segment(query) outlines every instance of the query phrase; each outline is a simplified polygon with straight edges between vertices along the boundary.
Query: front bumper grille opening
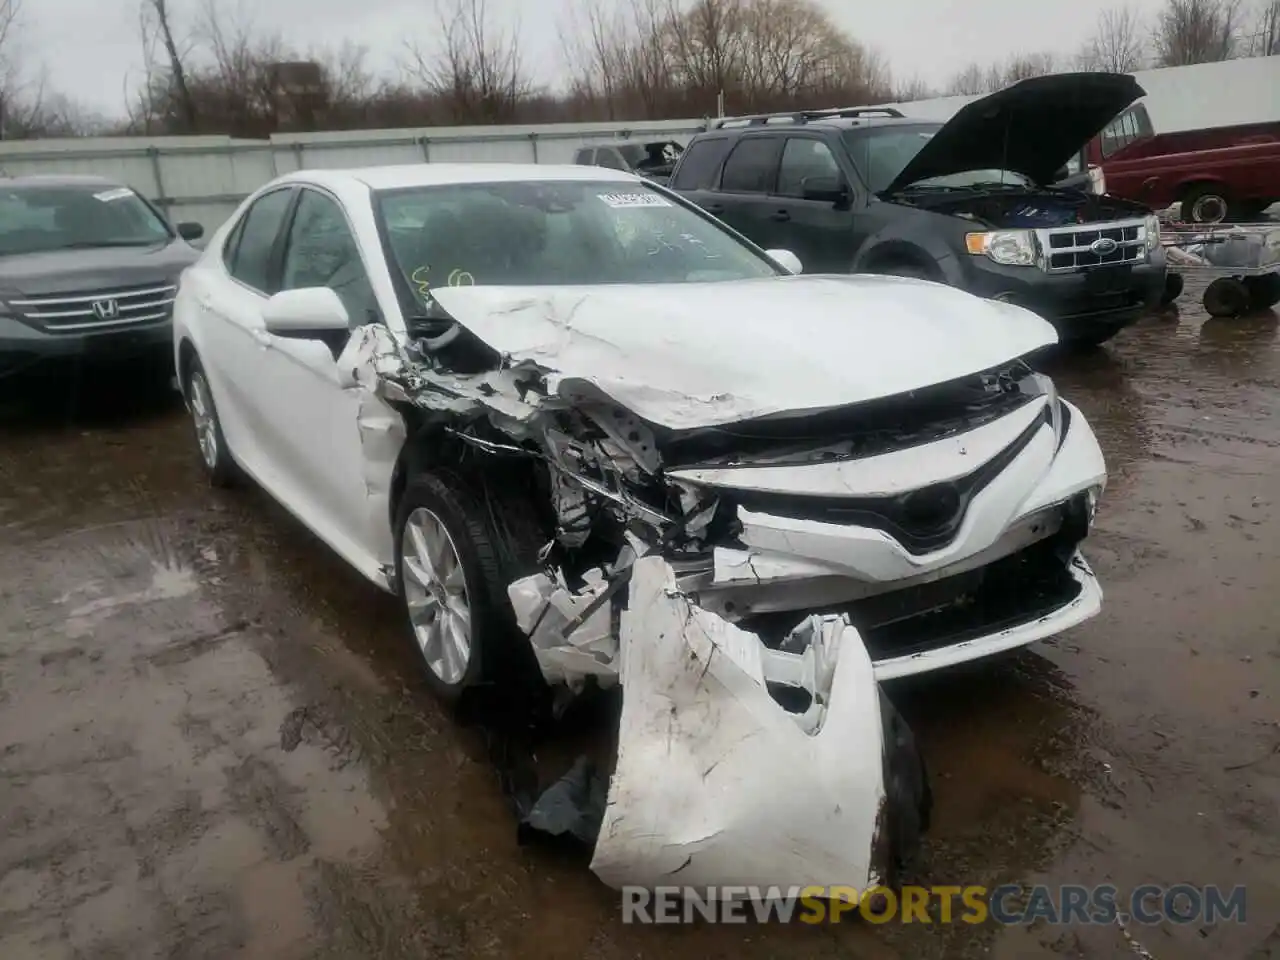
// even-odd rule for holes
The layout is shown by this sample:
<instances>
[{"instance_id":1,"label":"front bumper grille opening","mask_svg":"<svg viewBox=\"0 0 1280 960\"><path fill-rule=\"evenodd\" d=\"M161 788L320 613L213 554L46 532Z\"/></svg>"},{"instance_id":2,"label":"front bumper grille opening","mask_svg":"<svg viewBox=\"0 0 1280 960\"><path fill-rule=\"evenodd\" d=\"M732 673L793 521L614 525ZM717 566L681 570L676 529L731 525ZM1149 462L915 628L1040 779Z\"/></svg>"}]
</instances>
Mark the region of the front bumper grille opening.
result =
<instances>
[{"instance_id":1,"label":"front bumper grille opening","mask_svg":"<svg viewBox=\"0 0 1280 960\"><path fill-rule=\"evenodd\" d=\"M847 611L862 636L873 659L885 659L941 649L1031 622L1049 615L1078 598L1082 589L1053 540L1048 540L993 563L989 567L930 584L872 598L852 605Z\"/></svg>"}]
</instances>

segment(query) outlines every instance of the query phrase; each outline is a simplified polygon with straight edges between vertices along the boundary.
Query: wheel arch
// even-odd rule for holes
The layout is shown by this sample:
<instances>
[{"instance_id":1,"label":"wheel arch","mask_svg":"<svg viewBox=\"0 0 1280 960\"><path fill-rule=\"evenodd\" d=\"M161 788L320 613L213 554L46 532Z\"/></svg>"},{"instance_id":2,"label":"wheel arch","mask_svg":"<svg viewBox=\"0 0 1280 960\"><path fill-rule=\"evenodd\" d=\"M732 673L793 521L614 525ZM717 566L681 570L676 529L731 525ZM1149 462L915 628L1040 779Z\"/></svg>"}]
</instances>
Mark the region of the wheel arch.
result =
<instances>
[{"instance_id":1,"label":"wheel arch","mask_svg":"<svg viewBox=\"0 0 1280 960\"><path fill-rule=\"evenodd\" d=\"M909 266L917 268L938 279L943 278L943 272L936 257L923 247L910 241L898 239L878 243L860 255L855 266L859 272L881 272L890 267L897 266Z\"/></svg>"}]
</instances>

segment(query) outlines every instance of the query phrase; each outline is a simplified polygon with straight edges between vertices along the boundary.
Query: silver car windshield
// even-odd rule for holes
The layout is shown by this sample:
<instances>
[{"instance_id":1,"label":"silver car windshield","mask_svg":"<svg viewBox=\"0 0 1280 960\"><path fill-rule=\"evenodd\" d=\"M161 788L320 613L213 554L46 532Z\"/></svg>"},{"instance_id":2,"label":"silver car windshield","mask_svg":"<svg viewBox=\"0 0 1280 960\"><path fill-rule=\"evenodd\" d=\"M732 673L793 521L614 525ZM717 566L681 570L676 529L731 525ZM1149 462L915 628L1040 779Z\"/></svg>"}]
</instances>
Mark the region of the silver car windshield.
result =
<instances>
[{"instance_id":1,"label":"silver car windshield","mask_svg":"<svg viewBox=\"0 0 1280 960\"><path fill-rule=\"evenodd\" d=\"M434 186L379 192L374 204L395 263L417 293L443 285L574 285L726 281L776 276L783 272L766 257L709 218L645 184L629 181L528 181Z\"/></svg>"}]
</instances>

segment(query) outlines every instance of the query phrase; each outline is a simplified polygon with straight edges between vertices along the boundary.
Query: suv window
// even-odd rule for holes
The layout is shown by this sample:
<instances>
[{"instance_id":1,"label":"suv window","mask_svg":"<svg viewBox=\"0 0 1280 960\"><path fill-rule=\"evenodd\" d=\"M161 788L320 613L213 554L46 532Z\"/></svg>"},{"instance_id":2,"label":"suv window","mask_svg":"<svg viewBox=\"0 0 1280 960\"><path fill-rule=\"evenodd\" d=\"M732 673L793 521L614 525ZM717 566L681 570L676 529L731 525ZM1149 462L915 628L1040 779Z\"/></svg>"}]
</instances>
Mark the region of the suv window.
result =
<instances>
[{"instance_id":1,"label":"suv window","mask_svg":"<svg viewBox=\"0 0 1280 960\"><path fill-rule=\"evenodd\" d=\"M376 321L380 318L376 299L357 245L343 211L335 200L315 190L305 188L301 193L291 227L284 260L281 290L311 287L327 287L335 291L346 307L352 327Z\"/></svg>"},{"instance_id":2,"label":"suv window","mask_svg":"<svg viewBox=\"0 0 1280 960\"><path fill-rule=\"evenodd\" d=\"M230 274L240 282L263 293L270 293L270 257L292 194L291 189L283 188L263 195L249 208L235 230L224 256L224 261Z\"/></svg>"},{"instance_id":3,"label":"suv window","mask_svg":"<svg viewBox=\"0 0 1280 960\"><path fill-rule=\"evenodd\" d=\"M670 185L673 189L684 190L705 189L710 185L731 143L729 139L722 137L694 141L682 155L678 167Z\"/></svg>"},{"instance_id":4,"label":"suv window","mask_svg":"<svg viewBox=\"0 0 1280 960\"><path fill-rule=\"evenodd\" d=\"M773 189L782 139L778 137L747 137L741 139L726 160L721 179L720 189L724 192L753 193L767 193Z\"/></svg>"},{"instance_id":5,"label":"suv window","mask_svg":"<svg viewBox=\"0 0 1280 960\"><path fill-rule=\"evenodd\" d=\"M840 168L829 146L821 140L793 137L786 140L782 155L778 177L777 194L790 197L802 197L805 180L818 179L829 181L843 179Z\"/></svg>"},{"instance_id":6,"label":"suv window","mask_svg":"<svg viewBox=\"0 0 1280 960\"><path fill-rule=\"evenodd\" d=\"M628 170L627 166L624 162L619 152L616 148L601 148L597 150L596 161L596 165L611 169L622 170Z\"/></svg>"},{"instance_id":7,"label":"suv window","mask_svg":"<svg viewBox=\"0 0 1280 960\"><path fill-rule=\"evenodd\" d=\"M592 165L594 162L594 148L581 148L575 153L574 163L580 165Z\"/></svg>"}]
</instances>

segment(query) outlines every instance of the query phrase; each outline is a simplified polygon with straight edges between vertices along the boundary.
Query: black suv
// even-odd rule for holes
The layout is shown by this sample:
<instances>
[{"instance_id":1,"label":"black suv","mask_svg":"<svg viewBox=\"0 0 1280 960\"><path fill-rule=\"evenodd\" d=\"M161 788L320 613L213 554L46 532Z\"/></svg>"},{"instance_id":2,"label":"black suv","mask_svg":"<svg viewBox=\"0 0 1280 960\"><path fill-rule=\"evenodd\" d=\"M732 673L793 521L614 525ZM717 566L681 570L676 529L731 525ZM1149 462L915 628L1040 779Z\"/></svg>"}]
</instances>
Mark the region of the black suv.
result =
<instances>
[{"instance_id":1,"label":"black suv","mask_svg":"<svg viewBox=\"0 0 1280 960\"><path fill-rule=\"evenodd\" d=\"M891 108L865 108L722 120L690 141L668 185L766 249L788 249L799 257L807 273L893 273L943 282L976 294L1025 306L1054 323L1063 342L1101 344L1161 300L1166 269L1156 216L1141 204L1088 192L1088 174L1067 177L1066 164L1109 120L1145 93L1131 75L1076 73L1029 79L965 106L948 123L911 119Z\"/></svg>"},{"instance_id":2,"label":"black suv","mask_svg":"<svg viewBox=\"0 0 1280 960\"><path fill-rule=\"evenodd\" d=\"M153 360L158 375L172 370L171 314L180 273L201 255L187 242L203 235L200 223L180 223L175 229L149 201L119 182L91 176L28 176L0 179L0 377L48 359L72 357L109 359L140 358Z\"/></svg>"}]
</instances>

